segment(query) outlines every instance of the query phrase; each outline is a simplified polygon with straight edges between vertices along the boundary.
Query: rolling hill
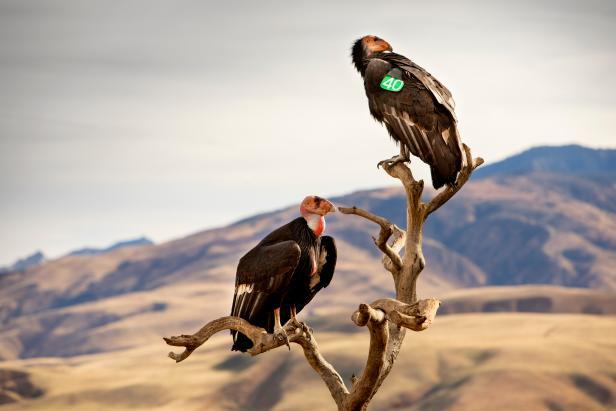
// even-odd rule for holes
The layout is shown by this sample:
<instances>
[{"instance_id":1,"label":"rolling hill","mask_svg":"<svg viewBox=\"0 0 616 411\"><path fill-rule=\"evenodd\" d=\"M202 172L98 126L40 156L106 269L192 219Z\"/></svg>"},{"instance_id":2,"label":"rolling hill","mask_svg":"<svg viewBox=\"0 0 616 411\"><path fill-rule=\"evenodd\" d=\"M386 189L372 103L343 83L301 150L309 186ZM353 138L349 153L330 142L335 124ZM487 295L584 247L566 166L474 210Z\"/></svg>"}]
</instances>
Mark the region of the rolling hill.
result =
<instances>
[{"instance_id":1,"label":"rolling hill","mask_svg":"<svg viewBox=\"0 0 616 411\"><path fill-rule=\"evenodd\" d=\"M438 295L455 289L491 285L546 284L616 291L616 218L607 204L616 204L615 170L603 158L615 155L616 150L593 150L577 147L533 149L514 157L484 168L482 177L469 183L456 198L432 216L426 227L425 253L428 264L421 278L420 292ZM88 329L99 329L119 321L126 315L165 309L168 299L154 295L173 295L178 288L207 289L206 294L219 290L224 297L214 312L222 315L228 308L237 259L271 229L295 217L295 206L284 209L248 218L226 227L204 231L167 243L155 245L140 243L113 249L99 255L68 255L22 272L3 275L0 279L0 323L1 331L0 358L46 355L68 355L99 350L84 344L63 344L64 333L58 334L59 353L53 344L37 344L42 334L58 329L70 334L72 339L87 338L63 326L67 318L80 317ZM369 234L377 231L373 225L353 216L335 216L328 220L328 231L337 238L340 250L339 266L333 285L322 293L312 308L351 309L360 299L368 301L391 293L391 287L382 280L383 272ZM337 203L363 207L385 216L404 227L404 199L398 187L359 192L333 199ZM89 307L105 306L107 302L130 299L135 295L151 295L151 304L132 308L126 312L102 313ZM503 173L517 164L542 164L525 173ZM588 164L588 174L583 179L581 167ZM555 164L556 173L546 172L547 166ZM573 175L564 173L568 166L577 170ZM578 161L580 149L586 161ZM597 158L595 162L588 160L593 152Z\"/></svg>"},{"instance_id":2,"label":"rolling hill","mask_svg":"<svg viewBox=\"0 0 616 411\"><path fill-rule=\"evenodd\" d=\"M529 395L528 402L518 402L519 407L531 404L534 409L572 409L586 403L593 410L615 402L614 374L608 370L616 344L612 316L616 311L616 172L613 165L616 151L569 146L536 148L484 168L454 199L431 217L425 229L424 253L428 264L420 279L419 294L443 299L441 329L422 334L419 344L431 354L420 360L411 346L403 362L419 363L416 370L402 366L377 409L468 409L465 398L489 394L490 381L503 386L511 384ZM220 336L181 369L194 371L170 371L160 337L196 329L208 320L229 313L237 259L273 228L297 216L296 205L244 219L226 227L207 230L161 244L138 243L99 252L71 254L23 271L0 275L0 375L8 384L0 384L0 401L17 408L66 409L67 404L79 404L79 409L123 408L199 409L205 401L217 401L221 409L241 409L257 398L263 409L282 409L320 384L298 357L268 353L270 372L309 380L307 387L291 395L281 385L276 392L263 394L249 362L227 353L228 336ZM300 316L307 318L333 357L350 372L359 372L357 359L341 355L339 351L364 353L365 335L350 324L348 314L360 303L391 295L392 287L370 238L376 227L356 217L338 215L328 220L328 232L337 238L339 258L335 279ZM404 197L398 186L358 192L332 199L338 204L366 207L404 227ZM174 395L161 393L161 380L146 381L150 372L160 376L171 391L186 372L196 373L199 368L206 369L210 390L196 388L206 375L190 384L197 393L181 399L179 390ZM489 334L492 326L493 338L480 349L472 350L473 341ZM585 353L586 367L567 362L577 351ZM235 371L241 371L241 380L254 381L244 389L231 382ZM529 327L529 340L516 332L515 327ZM558 351L550 352L551 334L557 335ZM236 399L228 403L224 393L233 390ZM507 312L495 317L470 313ZM92 370L96 376L91 382L83 377ZM597 338L580 339L583 332ZM524 367L512 365L521 357ZM147 364L155 357L156 370ZM413 388L409 398L404 383ZM559 390L568 394L558 400Z\"/></svg>"},{"instance_id":3,"label":"rolling hill","mask_svg":"<svg viewBox=\"0 0 616 411\"><path fill-rule=\"evenodd\" d=\"M426 332L409 334L390 376L371 404L371 409L378 411L399 410L419 411L536 410L607 410L616 406L615 317L560 314L497 313L443 316ZM5 389L0 385L0 405L4 394L6 405L1 410L33 410L58 411L73 409L83 411L107 409L122 410L249 410L253 411L314 410L335 410L325 386L305 362L300 348L293 346L292 353L282 349L254 358L229 351L227 333L216 336L184 363L176 364L166 357L167 348L157 339L124 350L66 358L36 358L0 363L0 375L10 376ZM367 332L341 332L317 330L317 337L322 351L347 381L361 370L368 345Z\"/></svg>"}]
</instances>

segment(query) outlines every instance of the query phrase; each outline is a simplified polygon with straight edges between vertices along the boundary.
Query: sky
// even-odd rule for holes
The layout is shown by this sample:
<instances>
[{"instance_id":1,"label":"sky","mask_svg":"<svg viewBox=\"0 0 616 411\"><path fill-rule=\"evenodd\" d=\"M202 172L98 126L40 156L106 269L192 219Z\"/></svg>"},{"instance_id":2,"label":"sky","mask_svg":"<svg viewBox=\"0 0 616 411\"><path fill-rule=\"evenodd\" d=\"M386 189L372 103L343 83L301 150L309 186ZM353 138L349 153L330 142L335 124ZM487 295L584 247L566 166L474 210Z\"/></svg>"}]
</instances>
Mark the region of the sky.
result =
<instances>
[{"instance_id":1,"label":"sky","mask_svg":"<svg viewBox=\"0 0 616 411\"><path fill-rule=\"evenodd\" d=\"M370 118L362 82L350 63L349 52L352 41L368 33L387 39L394 48L431 72L453 92L462 140L490 163L533 146L577 143L595 147L616 147L613 122L616 117L616 1L392 1L230 2L127 0L112 2L99 0L51 1L0 0L0 266L39 249L52 258L84 246L105 246L118 240L145 235L160 242L207 228L224 225L252 214L298 203L307 193L329 196L396 183L375 167L378 161L398 153L383 127ZM412 164L419 176L429 177L417 159Z\"/></svg>"}]
</instances>

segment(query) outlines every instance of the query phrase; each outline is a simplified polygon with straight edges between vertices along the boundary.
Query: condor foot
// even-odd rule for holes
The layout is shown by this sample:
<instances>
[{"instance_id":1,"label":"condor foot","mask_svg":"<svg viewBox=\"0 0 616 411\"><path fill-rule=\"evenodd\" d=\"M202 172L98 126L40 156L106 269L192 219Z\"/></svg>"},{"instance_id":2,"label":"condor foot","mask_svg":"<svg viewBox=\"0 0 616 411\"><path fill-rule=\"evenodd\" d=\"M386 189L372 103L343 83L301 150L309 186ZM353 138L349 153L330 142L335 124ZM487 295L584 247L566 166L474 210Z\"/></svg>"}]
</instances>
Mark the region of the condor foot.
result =
<instances>
[{"instance_id":1,"label":"condor foot","mask_svg":"<svg viewBox=\"0 0 616 411\"><path fill-rule=\"evenodd\" d=\"M304 334L309 341L311 338L312 329L305 323L300 321L296 318L292 318L288 320L287 324L293 325L296 329L301 329Z\"/></svg>"},{"instance_id":2,"label":"condor foot","mask_svg":"<svg viewBox=\"0 0 616 411\"><path fill-rule=\"evenodd\" d=\"M288 336L285 331L284 327L275 327L274 330L274 338L280 341L283 341L290 351L290 345Z\"/></svg>"},{"instance_id":3,"label":"condor foot","mask_svg":"<svg viewBox=\"0 0 616 411\"><path fill-rule=\"evenodd\" d=\"M410 162L410 160L408 157L401 155L397 155L395 156L394 156L389 159L383 160L377 163L377 168L384 167L391 167L398 163Z\"/></svg>"}]
</instances>

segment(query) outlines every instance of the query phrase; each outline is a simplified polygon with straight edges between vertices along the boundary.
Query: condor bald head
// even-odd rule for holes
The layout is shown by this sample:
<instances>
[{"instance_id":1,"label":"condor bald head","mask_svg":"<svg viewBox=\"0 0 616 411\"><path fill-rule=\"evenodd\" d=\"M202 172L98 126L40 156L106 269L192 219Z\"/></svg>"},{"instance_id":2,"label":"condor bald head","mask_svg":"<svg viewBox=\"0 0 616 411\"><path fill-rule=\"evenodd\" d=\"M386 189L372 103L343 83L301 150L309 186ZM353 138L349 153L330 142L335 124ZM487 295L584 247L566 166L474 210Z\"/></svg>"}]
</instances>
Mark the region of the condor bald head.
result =
<instances>
[{"instance_id":1,"label":"condor bald head","mask_svg":"<svg viewBox=\"0 0 616 411\"><path fill-rule=\"evenodd\" d=\"M367 35L357 40L356 40L352 48L351 56L352 56L353 63L358 71L363 75L365 68L365 64L364 60L374 54L387 51L393 51L391 45L383 39L373 35Z\"/></svg>"}]
</instances>

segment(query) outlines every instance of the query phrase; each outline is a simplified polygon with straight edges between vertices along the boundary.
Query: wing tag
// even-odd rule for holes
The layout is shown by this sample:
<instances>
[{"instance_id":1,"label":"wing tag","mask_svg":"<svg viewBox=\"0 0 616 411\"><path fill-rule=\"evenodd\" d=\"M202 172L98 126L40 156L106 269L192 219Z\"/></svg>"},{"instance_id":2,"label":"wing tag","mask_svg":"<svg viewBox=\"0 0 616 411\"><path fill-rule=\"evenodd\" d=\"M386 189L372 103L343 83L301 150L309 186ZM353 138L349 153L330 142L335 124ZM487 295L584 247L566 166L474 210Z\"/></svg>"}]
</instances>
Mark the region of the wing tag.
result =
<instances>
[{"instance_id":1,"label":"wing tag","mask_svg":"<svg viewBox=\"0 0 616 411\"><path fill-rule=\"evenodd\" d=\"M380 84L380 87L385 90L393 92L398 92L402 90L404 86L404 81L400 79L401 73L399 69L392 69L385 75Z\"/></svg>"}]
</instances>

